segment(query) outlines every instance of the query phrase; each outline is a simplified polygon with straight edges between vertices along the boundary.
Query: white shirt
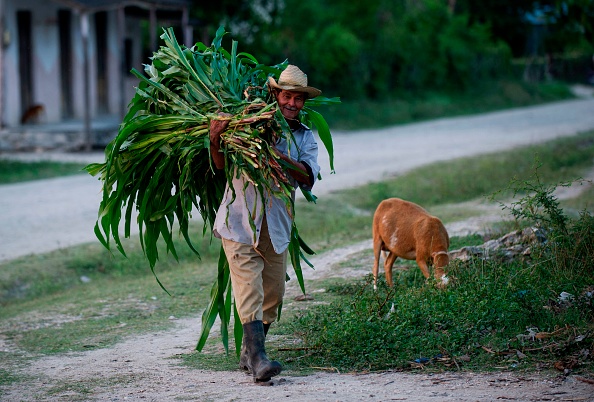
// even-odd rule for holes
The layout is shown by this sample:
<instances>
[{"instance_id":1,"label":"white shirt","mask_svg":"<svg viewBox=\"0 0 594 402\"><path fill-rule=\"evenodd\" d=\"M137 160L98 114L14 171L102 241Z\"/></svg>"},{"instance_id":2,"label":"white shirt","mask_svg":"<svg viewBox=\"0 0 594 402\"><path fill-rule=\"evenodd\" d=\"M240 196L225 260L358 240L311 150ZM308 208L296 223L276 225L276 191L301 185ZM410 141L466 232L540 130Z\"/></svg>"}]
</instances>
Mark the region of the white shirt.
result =
<instances>
[{"instance_id":1,"label":"white shirt","mask_svg":"<svg viewBox=\"0 0 594 402\"><path fill-rule=\"evenodd\" d=\"M268 225L268 229L275 252L279 255L287 248L290 242L293 219L291 205L288 210L285 201L271 194L265 193L263 198L259 191L242 175L238 178L234 174L232 184L235 191L235 199L233 199L233 191L227 182L221 205L217 212L213 232L215 237L227 239L257 247L262 223L265 214ZM314 182L317 178L320 168L317 162L318 146L311 130L302 123L299 128L293 132L293 138L288 140L283 138L275 145L279 151L295 160L307 164L311 169ZM290 178L293 188L296 188L298 184L294 179ZM299 184L304 190L311 190L310 186ZM294 201L295 190L293 190L291 195ZM250 220L255 224L253 228Z\"/></svg>"}]
</instances>

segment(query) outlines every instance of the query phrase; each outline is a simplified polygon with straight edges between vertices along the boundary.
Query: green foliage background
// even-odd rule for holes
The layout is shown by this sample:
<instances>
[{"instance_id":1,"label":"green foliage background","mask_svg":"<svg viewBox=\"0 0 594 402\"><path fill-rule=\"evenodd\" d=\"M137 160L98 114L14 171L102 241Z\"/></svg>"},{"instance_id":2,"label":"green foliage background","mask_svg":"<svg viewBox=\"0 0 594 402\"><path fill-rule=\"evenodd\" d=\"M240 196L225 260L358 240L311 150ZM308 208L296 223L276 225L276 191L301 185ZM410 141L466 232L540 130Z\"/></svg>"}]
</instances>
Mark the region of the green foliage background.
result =
<instances>
[{"instance_id":1,"label":"green foliage background","mask_svg":"<svg viewBox=\"0 0 594 402\"><path fill-rule=\"evenodd\" d=\"M545 55L555 62L556 79L574 69L573 78L584 80L587 76L594 43L592 32L594 9L592 1L576 0L550 3L545 10L529 0L472 2L463 0L370 0L366 1L332 0L321 2L314 0L279 0L259 1L225 0L219 4L206 6L195 0L192 12L200 23L200 40L209 42L219 24L223 24L247 49L265 64L275 64L287 59L308 73L311 84L323 89L327 96L339 96L344 100L363 98L386 99L431 91L460 93L492 80L511 78L520 79L526 66L537 62L536 57L543 57L542 68L548 68ZM546 11L545 18L551 23L541 30L527 22L526 12ZM515 70L512 60L526 57ZM565 59L570 56L572 64Z\"/></svg>"}]
</instances>

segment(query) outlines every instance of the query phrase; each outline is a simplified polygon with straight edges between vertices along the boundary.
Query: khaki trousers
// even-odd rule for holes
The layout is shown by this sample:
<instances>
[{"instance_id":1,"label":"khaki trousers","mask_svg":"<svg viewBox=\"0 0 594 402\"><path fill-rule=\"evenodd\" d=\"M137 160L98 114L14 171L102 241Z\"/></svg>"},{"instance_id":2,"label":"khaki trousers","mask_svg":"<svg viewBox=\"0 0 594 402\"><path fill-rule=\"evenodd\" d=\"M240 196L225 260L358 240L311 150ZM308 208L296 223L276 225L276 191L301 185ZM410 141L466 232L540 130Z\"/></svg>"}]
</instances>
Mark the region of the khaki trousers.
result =
<instances>
[{"instance_id":1,"label":"khaki trousers","mask_svg":"<svg viewBox=\"0 0 594 402\"><path fill-rule=\"evenodd\" d=\"M266 219L263 220L258 247L254 249L253 245L249 245L222 238L222 243L229 265L234 298L242 324L257 320L261 320L268 325L278 318L278 308L281 304L285 291L285 282L287 266L287 250L278 255L274 250L269 235Z\"/></svg>"}]
</instances>

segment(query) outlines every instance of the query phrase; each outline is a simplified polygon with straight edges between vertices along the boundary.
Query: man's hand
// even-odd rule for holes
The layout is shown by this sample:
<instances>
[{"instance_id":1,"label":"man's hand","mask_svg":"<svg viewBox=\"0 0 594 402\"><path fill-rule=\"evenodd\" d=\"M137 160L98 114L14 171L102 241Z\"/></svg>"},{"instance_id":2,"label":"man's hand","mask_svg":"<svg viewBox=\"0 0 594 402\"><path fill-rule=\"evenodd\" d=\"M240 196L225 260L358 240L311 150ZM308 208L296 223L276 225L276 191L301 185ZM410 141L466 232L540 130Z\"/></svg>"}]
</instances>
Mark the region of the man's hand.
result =
<instances>
[{"instance_id":1,"label":"man's hand","mask_svg":"<svg viewBox=\"0 0 594 402\"><path fill-rule=\"evenodd\" d=\"M279 158L292 166L289 170L288 168L287 173L300 183L309 185L313 185L313 180L309 175L307 170L303 163L297 161L282 153L274 146L272 146L271 149Z\"/></svg>"},{"instance_id":2,"label":"man's hand","mask_svg":"<svg viewBox=\"0 0 594 402\"><path fill-rule=\"evenodd\" d=\"M215 140L216 141L220 140L220 136L228 127L230 120L228 119L212 119L210 122L209 136L211 141Z\"/></svg>"},{"instance_id":3,"label":"man's hand","mask_svg":"<svg viewBox=\"0 0 594 402\"><path fill-rule=\"evenodd\" d=\"M228 128L230 121L229 117L233 116L226 113L219 113L220 118L216 119L211 119L209 131L210 147L211 156L215 165L217 169L223 169L225 165L224 156L220 151L220 138L222 133Z\"/></svg>"}]
</instances>

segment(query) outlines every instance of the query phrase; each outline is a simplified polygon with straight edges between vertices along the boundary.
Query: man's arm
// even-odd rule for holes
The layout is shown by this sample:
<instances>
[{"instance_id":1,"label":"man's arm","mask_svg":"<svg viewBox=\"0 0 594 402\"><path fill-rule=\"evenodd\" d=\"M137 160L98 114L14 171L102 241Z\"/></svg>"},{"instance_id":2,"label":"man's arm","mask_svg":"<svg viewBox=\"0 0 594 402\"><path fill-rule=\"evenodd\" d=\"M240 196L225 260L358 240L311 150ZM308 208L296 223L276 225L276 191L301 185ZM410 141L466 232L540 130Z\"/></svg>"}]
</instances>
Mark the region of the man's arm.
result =
<instances>
[{"instance_id":1,"label":"man's arm","mask_svg":"<svg viewBox=\"0 0 594 402\"><path fill-rule=\"evenodd\" d=\"M311 187L314 183L314 179L311 174L311 168L304 163L297 161L282 153L277 149L273 147L274 152L284 161L289 164L294 168L290 169L287 169L287 172L299 183L307 185Z\"/></svg>"},{"instance_id":2,"label":"man's arm","mask_svg":"<svg viewBox=\"0 0 594 402\"><path fill-rule=\"evenodd\" d=\"M210 137L210 151L212 159L217 169L224 169L225 164L224 155L220 151L221 133L225 131L229 124L229 119L212 119L210 122L209 139ZM222 115L220 117L226 117L228 116Z\"/></svg>"}]
</instances>

